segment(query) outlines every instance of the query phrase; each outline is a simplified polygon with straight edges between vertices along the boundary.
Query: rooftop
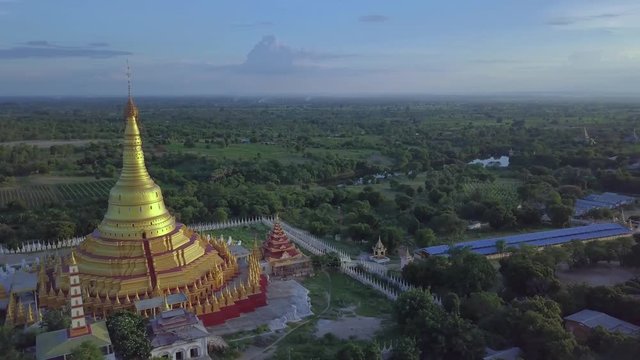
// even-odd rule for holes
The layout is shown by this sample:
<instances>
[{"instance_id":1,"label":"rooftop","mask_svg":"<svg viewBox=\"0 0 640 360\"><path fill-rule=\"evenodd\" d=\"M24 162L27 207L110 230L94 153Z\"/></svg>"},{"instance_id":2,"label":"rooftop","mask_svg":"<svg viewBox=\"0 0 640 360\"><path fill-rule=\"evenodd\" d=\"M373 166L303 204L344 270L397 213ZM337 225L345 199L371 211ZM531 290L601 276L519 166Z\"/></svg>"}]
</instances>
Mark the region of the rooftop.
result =
<instances>
[{"instance_id":1,"label":"rooftop","mask_svg":"<svg viewBox=\"0 0 640 360\"><path fill-rule=\"evenodd\" d=\"M496 242L500 240L504 241L506 247L518 247L524 244L536 247L564 244L575 240L582 241L615 236L627 236L632 233L629 229L619 224L613 223L604 223L602 224L597 224L538 232L483 239L458 243L452 246L456 248L461 248L465 247L469 248L472 252L483 255L490 255L498 253L496 246ZM450 249L450 245L438 245L416 250L420 252L430 255L447 255Z\"/></svg>"},{"instance_id":2,"label":"rooftop","mask_svg":"<svg viewBox=\"0 0 640 360\"><path fill-rule=\"evenodd\" d=\"M608 192L600 194L592 194L576 201L574 216L580 216L594 209L603 208L607 208L612 209L627 204L629 204L635 201L634 197Z\"/></svg>"},{"instance_id":3,"label":"rooftop","mask_svg":"<svg viewBox=\"0 0 640 360\"><path fill-rule=\"evenodd\" d=\"M567 320L577 322L590 328L594 328L600 326L611 332L619 332L626 335L633 335L635 336L640 335L640 327L611 316L601 312L587 309L581 311L565 317L564 319Z\"/></svg>"},{"instance_id":4,"label":"rooftop","mask_svg":"<svg viewBox=\"0 0 640 360\"><path fill-rule=\"evenodd\" d=\"M7 293L20 293L29 291L33 291L37 289L38 281L38 274L34 272L29 272L22 270L16 270L13 272L9 272L3 273L0 277L0 285L2 285Z\"/></svg>"},{"instance_id":5,"label":"rooftop","mask_svg":"<svg viewBox=\"0 0 640 360\"><path fill-rule=\"evenodd\" d=\"M53 358L71 353L72 349L80 345L83 341L88 341L100 348L111 344L111 342L105 322L101 321L89 325L91 329L91 333L86 335L80 336L73 338L68 338L68 329L64 329L40 334L36 336L36 358L39 360Z\"/></svg>"},{"instance_id":6,"label":"rooftop","mask_svg":"<svg viewBox=\"0 0 640 360\"><path fill-rule=\"evenodd\" d=\"M152 336L151 343L153 347L165 346L178 342L183 341L187 342L210 336L201 322L194 314L183 309L176 309L163 312L158 316L150 321L151 332Z\"/></svg>"},{"instance_id":7,"label":"rooftop","mask_svg":"<svg viewBox=\"0 0 640 360\"><path fill-rule=\"evenodd\" d=\"M164 296L159 296L149 299L140 300L134 302L135 307L137 312L150 309L157 308L164 308ZM171 305L185 302L189 299L182 293L177 294L171 294L166 296L168 305Z\"/></svg>"}]
</instances>

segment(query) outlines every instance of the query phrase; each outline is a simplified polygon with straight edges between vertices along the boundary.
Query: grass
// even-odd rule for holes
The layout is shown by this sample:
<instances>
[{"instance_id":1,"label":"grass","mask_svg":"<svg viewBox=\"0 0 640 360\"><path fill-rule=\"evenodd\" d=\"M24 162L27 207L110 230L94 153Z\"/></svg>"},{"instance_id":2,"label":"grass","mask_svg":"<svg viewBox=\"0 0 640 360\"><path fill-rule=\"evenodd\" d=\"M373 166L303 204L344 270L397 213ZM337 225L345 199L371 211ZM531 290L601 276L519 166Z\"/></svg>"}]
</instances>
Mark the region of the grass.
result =
<instances>
[{"instance_id":1,"label":"grass","mask_svg":"<svg viewBox=\"0 0 640 360\"><path fill-rule=\"evenodd\" d=\"M176 152L191 153L219 159L240 160L251 160L258 157L267 160L278 160L286 162L301 162L305 161L301 154L281 146L277 145L255 144L232 144L223 148L215 144L196 143L194 148L190 148L186 147L182 144L178 143L174 143L165 146L169 152ZM208 149L206 145L210 145Z\"/></svg>"},{"instance_id":2,"label":"grass","mask_svg":"<svg viewBox=\"0 0 640 360\"><path fill-rule=\"evenodd\" d=\"M321 274L312 277L305 280L303 284L310 292L311 303L314 310L323 309L326 305L326 297L325 293L330 289L331 295L331 307L328 313L334 316L344 308L353 306L355 315L375 317L384 317L390 315L392 308L392 302L382 295L374 290L341 273L330 273L330 278Z\"/></svg>"},{"instance_id":3,"label":"grass","mask_svg":"<svg viewBox=\"0 0 640 360\"><path fill-rule=\"evenodd\" d=\"M270 230L271 229L267 226L260 223L246 226L241 226L221 229L210 231L204 232L209 234L213 237L218 237L223 234L225 241L230 237L235 241L241 240L245 245L252 244L255 238L261 243L266 237Z\"/></svg>"},{"instance_id":4,"label":"grass","mask_svg":"<svg viewBox=\"0 0 640 360\"><path fill-rule=\"evenodd\" d=\"M166 150L174 153L179 152L197 154L218 159L239 160L252 160L256 159L271 160L276 160L288 163L301 163L309 161L304 155L306 153L321 157L328 156L359 160L366 160L370 159L381 164L387 164L390 160L386 157L381 155L379 151L365 148L359 149L338 149L316 148L306 148L301 152L297 152L290 148L275 144L271 145L257 143L255 144L231 144L226 147L221 147L215 144L196 143L194 147L186 147L180 143L173 143L165 146Z\"/></svg>"},{"instance_id":5,"label":"grass","mask_svg":"<svg viewBox=\"0 0 640 360\"><path fill-rule=\"evenodd\" d=\"M309 295L314 312L323 311L327 306L328 297L325 295L330 292L331 296L331 304L327 313L329 318L335 318L342 308L353 306L357 315L383 317L387 319L391 311L392 303L378 293L341 273L320 273L303 281L304 286L310 291ZM296 329L279 343L272 359L306 359L335 357L336 353L349 341L339 339L329 334L319 338L315 337L316 321L312 320ZM383 332L387 329L386 325Z\"/></svg>"}]
</instances>

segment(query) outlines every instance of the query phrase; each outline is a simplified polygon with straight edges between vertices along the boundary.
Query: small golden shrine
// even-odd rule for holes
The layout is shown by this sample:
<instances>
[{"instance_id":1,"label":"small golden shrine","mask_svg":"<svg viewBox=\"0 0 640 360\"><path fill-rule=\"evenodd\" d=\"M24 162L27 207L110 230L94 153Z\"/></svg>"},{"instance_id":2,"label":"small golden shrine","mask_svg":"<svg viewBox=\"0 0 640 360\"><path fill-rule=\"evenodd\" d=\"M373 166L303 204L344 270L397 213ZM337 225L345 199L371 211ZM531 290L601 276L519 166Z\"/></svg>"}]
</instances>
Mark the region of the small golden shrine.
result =
<instances>
[{"instance_id":1,"label":"small golden shrine","mask_svg":"<svg viewBox=\"0 0 640 360\"><path fill-rule=\"evenodd\" d=\"M271 274L280 277L291 277L306 276L312 273L312 267L310 259L296 248L296 247L289 239L282 227L278 218L276 217L273 227L268 236L266 241L262 244L262 253L263 257L269 264L271 268Z\"/></svg>"}]
</instances>

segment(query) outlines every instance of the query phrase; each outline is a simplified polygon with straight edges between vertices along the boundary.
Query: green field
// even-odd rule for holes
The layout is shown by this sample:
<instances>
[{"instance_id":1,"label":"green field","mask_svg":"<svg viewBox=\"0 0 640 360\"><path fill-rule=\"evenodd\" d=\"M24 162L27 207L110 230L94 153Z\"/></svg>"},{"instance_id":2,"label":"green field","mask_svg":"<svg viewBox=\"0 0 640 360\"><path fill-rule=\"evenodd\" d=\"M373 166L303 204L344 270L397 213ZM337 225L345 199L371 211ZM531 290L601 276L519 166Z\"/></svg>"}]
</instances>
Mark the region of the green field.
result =
<instances>
[{"instance_id":1,"label":"green field","mask_svg":"<svg viewBox=\"0 0 640 360\"><path fill-rule=\"evenodd\" d=\"M292 149L288 149L278 145L256 144L231 144L226 147L222 148L215 144L196 143L194 147L190 148L178 143L173 143L165 146L169 152L177 152L197 154L218 159L239 160L249 160L257 158L268 160L276 160L292 162L302 162L306 160L303 157L302 153L297 153Z\"/></svg>"},{"instance_id":2,"label":"green field","mask_svg":"<svg viewBox=\"0 0 640 360\"><path fill-rule=\"evenodd\" d=\"M516 179L499 178L492 182L472 182L463 184L463 193L466 195L470 195L476 192L480 193L485 198L495 200L510 207L518 206L519 200L517 189L521 182Z\"/></svg>"},{"instance_id":3,"label":"green field","mask_svg":"<svg viewBox=\"0 0 640 360\"><path fill-rule=\"evenodd\" d=\"M173 143L165 146L166 150L170 152L177 153L181 152L201 155L217 159L238 160L252 160L256 159L271 160L276 160L288 163L301 163L309 161L306 154L310 154L316 157L324 158L328 156L359 160L371 160L374 164L387 165L392 161L375 150L366 148L358 149L338 149L316 148L306 148L299 152L294 149L275 144L231 144L223 148L216 144L196 143L194 147L186 147L180 143Z\"/></svg>"},{"instance_id":4,"label":"green field","mask_svg":"<svg viewBox=\"0 0 640 360\"><path fill-rule=\"evenodd\" d=\"M355 314L360 316L383 317L391 313L392 307L392 302L379 293L372 289L341 273L335 272L328 275L322 273L303 281L303 285L310 291L311 302L314 313L321 312L327 305L327 293L331 293L331 305L329 311L324 315L330 317L334 317L344 309L352 307Z\"/></svg>"},{"instance_id":5,"label":"green field","mask_svg":"<svg viewBox=\"0 0 640 360\"><path fill-rule=\"evenodd\" d=\"M115 183L115 179L75 182L72 177L70 182L66 183L57 179L54 181L38 183L34 182L19 186L0 188L0 208L13 201L22 201L29 207L34 207L49 203L54 203L87 199L107 199L110 190Z\"/></svg>"}]
</instances>

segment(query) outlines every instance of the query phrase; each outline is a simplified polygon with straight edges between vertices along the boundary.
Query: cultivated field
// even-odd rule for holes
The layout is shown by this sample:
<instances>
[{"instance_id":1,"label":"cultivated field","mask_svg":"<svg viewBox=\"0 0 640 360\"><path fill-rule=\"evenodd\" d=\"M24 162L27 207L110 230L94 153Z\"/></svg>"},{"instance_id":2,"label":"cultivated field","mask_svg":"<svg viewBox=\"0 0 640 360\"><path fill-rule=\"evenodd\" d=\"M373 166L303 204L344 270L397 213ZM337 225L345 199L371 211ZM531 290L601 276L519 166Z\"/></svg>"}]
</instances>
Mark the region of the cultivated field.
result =
<instances>
[{"instance_id":1,"label":"cultivated field","mask_svg":"<svg viewBox=\"0 0 640 360\"><path fill-rule=\"evenodd\" d=\"M488 198L496 200L510 208L517 206L519 199L517 189L520 184L519 180L511 179L497 179L493 182L472 182L463 184L463 191L466 195L470 195L475 192L479 193Z\"/></svg>"},{"instance_id":2,"label":"cultivated field","mask_svg":"<svg viewBox=\"0 0 640 360\"><path fill-rule=\"evenodd\" d=\"M22 144L34 146L41 148L48 148L55 145L63 145L82 146L94 142L98 142L113 141L111 140L104 140L97 139L93 140L27 140L4 142L0 142L0 146L13 146Z\"/></svg>"},{"instance_id":3,"label":"cultivated field","mask_svg":"<svg viewBox=\"0 0 640 360\"><path fill-rule=\"evenodd\" d=\"M16 200L24 202L27 207L34 207L48 203L54 203L84 199L101 198L106 199L112 186L114 185L116 179L75 182L64 182L60 179L53 178L51 182L47 183L32 183L22 186L0 188L0 207L5 206L12 201Z\"/></svg>"}]
</instances>

